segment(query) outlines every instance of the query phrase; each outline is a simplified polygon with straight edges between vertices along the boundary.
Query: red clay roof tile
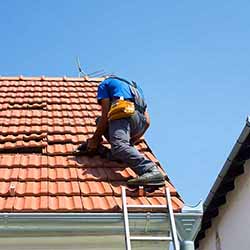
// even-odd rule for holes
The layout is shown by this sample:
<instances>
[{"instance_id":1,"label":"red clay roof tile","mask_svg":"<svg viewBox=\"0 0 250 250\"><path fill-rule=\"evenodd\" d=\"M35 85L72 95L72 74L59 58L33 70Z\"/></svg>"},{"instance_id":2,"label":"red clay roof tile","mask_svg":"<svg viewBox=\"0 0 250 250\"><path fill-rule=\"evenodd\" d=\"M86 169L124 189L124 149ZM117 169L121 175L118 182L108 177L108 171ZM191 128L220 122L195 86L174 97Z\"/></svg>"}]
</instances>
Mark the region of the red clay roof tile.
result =
<instances>
[{"instance_id":1,"label":"red clay roof tile","mask_svg":"<svg viewBox=\"0 0 250 250\"><path fill-rule=\"evenodd\" d=\"M18 180L23 181L37 181L48 180L48 168L36 168L31 167L27 168L20 168L18 176L17 175Z\"/></svg>"},{"instance_id":2,"label":"red clay roof tile","mask_svg":"<svg viewBox=\"0 0 250 250\"><path fill-rule=\"evenodd\" d=\"M132 177L136 177L136 175L131 169L127 167L128 168L120 168L114 167L116 168L109 168L111 167L105 169L105 170L107 173L109 180L115 181L114 180L118 181L122 181L130 179Z\"/></svg>"},{"instance_id":3,"label":"red clay roof tile","mask_svg":"<svg viewBox=\"0 0 250 250\"><path fill-rule=\"evenodd\" d=\"M9 190L10 182L1 182L0 185L0 195L3 196L7 195L9 192Z\"/></svg>"},{"instance_id":4,"label":"red clay roof tile","mask_svg":"<svg viewBox=\"0 0 250 250\"><path fill-rule=\"evenodd\" d=\"M102 182L104 181L99 182L91 181L85 181L83 182L79 182L81 193L84 196L90 196L88 195L95 196L102 196L113 195L113 192L109 183L107 182Z\"/></svg>"},{"instance_id":5,"label":"red clay roof tile","mask_svg":"<svg viewBox=\"0 0 250 250\"><path fill-rule=\"evenodd\" d=\"M78 182L74 181L67 182L63 181L59 181L55 182L50 182L48 183L49 191L49 195L62 195L69 196L76 195L80 195L80 190Z\"/></svg>"},{"instance_id":6,"label":"red clay roof tile","mask_svg":"<svg viewBox=\"0 0 250 250\"><path fill-rule=\"evenodd\" d=\"M17 197L6 197L8 198L4 198L0 200L2 204L0 204L0 208L2 208L1 210L5 211L9 210L7 211L11 211L13 208L15 200Z\"/></svg>"},{"instance_id":7,"label":"red clay roof tile","mask_svg":"<svg viewBox=\"0 0 250 250\"><path fill-rule=\"evenodd\" d=\"M117 205L113 197L112 196L110 197L89 196L87 197L81 197L83 206L83 209L87 211L94 211L92 212L99 211L110 211L114 210L115 207L117 207Z\"/></svg>"},{"instance_id":8,"label":"red clay roof tile","mask_svg":"<svg viewBox=\"0 0 250 250\"><path fill-rule=\"evenodd\" d=\"M17 180L19 175L20 169L21 168L2 168L1 166L0 171L0 181L10 181Z\"/></svg>"},{"instance_id":9,"label":"red clay roof tile","mask_svg":"<svg viewBox=\"0 0 250 250\"><path fill-rule=\"evenodd\" d=\"M71 181L78 180L77 173L77 169L75 168L59 168L55 167L57 168L48 168L48 179L54 181Z\"/></svg>"},{"instance_id":10,"label":"red clay roof tile","mask_svg":"<svg viewBox=\"0 0 250 250\"><path fill-rule=\"evenodd\" d=\"M125 185L127 180L136 176L129 166L116 162L106 160L99 157L73 157L71 153L80 143L90 137L95 130L95 118L100 115L100 107L96 101L96 89L101 79L29 77L0 77L0 150L4 150L0 154L0 211L15 212L116 212L121 211L121 185ZM138 190L128 189L128 202L135 204L164 204L165 198L163 188L152 193L138 192ZM166 181L166 186L170 187L174 209L179 211L183 203L172 184ZM160 164L143 139L136 147L148 158ZM26 153L10 153L14 150L31 150ZM41 155L34 151L36 147L43 148Z\"/></svg>"},{"instance_id":11,"label":"red clay roof tile","mask_svg":"<svg viewBox=\"0 0 250 250\"><path fill-rule=\"evenodd\" d=\"M76 170L78 179L82 181L88 181L92 180L99 181L106 181L108 180L108 176L106 170L102 168L87 168L81 169L83 168L77 168Z\"/></svg>"}]
</instances>

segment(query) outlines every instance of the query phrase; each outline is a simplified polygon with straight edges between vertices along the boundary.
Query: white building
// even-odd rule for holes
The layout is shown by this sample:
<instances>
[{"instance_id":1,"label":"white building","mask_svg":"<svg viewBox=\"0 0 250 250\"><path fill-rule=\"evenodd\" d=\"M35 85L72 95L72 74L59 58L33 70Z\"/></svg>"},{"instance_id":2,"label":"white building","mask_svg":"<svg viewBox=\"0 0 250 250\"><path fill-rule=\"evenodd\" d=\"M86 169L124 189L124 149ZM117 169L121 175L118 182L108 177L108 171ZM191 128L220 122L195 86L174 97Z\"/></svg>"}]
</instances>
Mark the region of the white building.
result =
<instances>
[{"instance_id":1,"label":"white building","mask_svg":"<svg viewBox=\"0 0 250 250\"><path fill-rule=\"evenodd\" d=\"M204 204L204 214L201 228L196 238L196 249L203 250L250 250L250 218L249 214L250 208L250 146L250 122L248 118L245 126L239 138L235 144L231 152L215 182Z\"/></svg>"}]
</instances>

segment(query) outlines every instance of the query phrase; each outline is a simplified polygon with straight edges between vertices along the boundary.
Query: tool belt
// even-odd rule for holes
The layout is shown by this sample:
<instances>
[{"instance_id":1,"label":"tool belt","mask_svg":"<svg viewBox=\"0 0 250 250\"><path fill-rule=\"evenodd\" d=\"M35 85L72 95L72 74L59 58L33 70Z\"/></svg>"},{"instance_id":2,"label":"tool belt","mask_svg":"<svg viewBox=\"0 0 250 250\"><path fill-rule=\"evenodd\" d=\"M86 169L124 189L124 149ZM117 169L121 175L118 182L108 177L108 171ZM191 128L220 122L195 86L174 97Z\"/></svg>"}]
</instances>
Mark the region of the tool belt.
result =
<instances>
[{"instance_id":1,"label":"tool belt","mask_svg":"<svg viewBox=\"0 0 250 250\"><path fill-rule=\"evenodd\" d=\"M125 118L131 117L135 112L135 105L133 102L126 100L118 99L120 100L117 100L113 103L112 104L109 112L108 113L108 120L113 120Z\"/></svg>"}]
</instances>

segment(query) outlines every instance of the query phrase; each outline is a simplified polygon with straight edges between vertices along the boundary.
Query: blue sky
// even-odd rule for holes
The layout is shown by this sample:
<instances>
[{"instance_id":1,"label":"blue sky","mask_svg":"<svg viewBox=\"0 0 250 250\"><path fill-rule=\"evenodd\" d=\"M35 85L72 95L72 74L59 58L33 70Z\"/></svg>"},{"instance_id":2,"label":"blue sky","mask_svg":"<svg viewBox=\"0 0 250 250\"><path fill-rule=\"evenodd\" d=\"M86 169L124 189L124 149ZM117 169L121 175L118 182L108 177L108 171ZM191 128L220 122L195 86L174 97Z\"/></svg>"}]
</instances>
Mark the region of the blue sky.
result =
<instances>
[{"instance_id":1,"label":"blue sky","mask_svg":"<svg viewBox=\"0 0 250 250\"><path fill-rule=\"evenodd\" d=\"M143 87L149 107L152 123L146 137L151 147L185 201L190 204L196 203L199 199L205 199L215 179L223 165L242 129L249 111L250 75L249 71L250 45L250 31L249 24L250 2L245 0L239 1L234 0L188 1L145 1L139 0L118 1L110 0L105 1L55 0L25 1L14 0L1 2L0 27L1 31L0 48L0 75L49 76L78 76L75 57L79 55L83 68L88 72L103 69L137 81Z\"/></svg>"}]
</instances>

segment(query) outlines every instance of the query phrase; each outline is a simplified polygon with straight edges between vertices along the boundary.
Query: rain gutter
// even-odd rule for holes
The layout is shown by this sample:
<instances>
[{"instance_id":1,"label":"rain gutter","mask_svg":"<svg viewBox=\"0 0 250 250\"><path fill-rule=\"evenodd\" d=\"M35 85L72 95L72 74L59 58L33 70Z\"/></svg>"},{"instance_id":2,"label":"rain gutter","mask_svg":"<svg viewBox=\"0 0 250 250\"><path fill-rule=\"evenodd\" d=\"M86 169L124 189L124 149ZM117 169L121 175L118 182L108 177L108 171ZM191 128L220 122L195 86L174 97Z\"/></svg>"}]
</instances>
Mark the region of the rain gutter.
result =
<instances>
[{"instance_id":1,"label":"rain gutter","mask_svg":"<svg viewBox=\"0 0 250 250\"><path fill-rule=\"evenodd\" d=\"M96 234L100 233L113 234L119 234L123 233L123 217L122 213L0 213L0 237L8 235L14 232L22 235L29 234L52 234L68 234ZM145 225L153 230L164 231L168 228L168 222L165 213L130 213L129 218L131 222L131 226L138 229L140 231L145 229Z\"/></svg>"},{"instance_id":2,"label":"rain gutter","mask_svg":"<svg viewBox=\"0 0 250 250\"><path fill-rule=\"evenodd\" d=\"M123 234L124 230L123 223L123 213L0 213L0 236L7 236L16 233L23 235L38 234L59 234L63 233L76 234L96 234L100 233L113 234ZM166 213L146 213L129 213L130 226L136 230L141 231L145 231L145 227L150 231L166 232L169 228L169 222ZM174 215L176 219L181 217L184 213L175 213ZM196 213L185 213L186 216L196 216Z\"/></svg>"}]
</instances>

